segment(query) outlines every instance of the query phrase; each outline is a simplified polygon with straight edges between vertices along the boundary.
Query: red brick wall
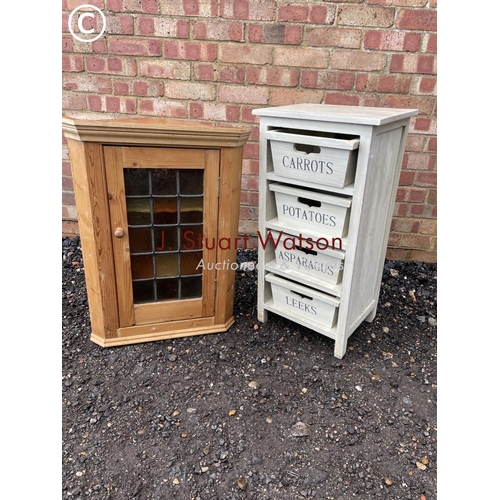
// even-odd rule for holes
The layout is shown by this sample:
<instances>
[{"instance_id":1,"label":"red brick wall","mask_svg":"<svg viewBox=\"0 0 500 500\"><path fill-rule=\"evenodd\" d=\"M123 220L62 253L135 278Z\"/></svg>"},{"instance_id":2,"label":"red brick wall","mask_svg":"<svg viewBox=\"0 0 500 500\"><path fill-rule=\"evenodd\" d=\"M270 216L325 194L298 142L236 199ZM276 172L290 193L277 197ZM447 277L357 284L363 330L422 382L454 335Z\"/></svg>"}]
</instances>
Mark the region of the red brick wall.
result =
<instances>
[{"instance_id":1,"label":"red brick wall","mask_svg":"<svg viewBox=\"0 0 500 500\"><path fill-rule=\"evenodd\" d=\"M244 152L240 224L240 234L256 234L258 193L258 118L250 113L255 108L304 102L409 108L419 108L419 115L412 119L398 192L387 258L436 261L436 50L437 0L157 0L63 0L63 114L75 116L157 116L251 125L253 131ZM101 38L91 43L78 42L68 31L68 16L74 8L87 2L99 7L106 15L107 29ZM77 233L76 214L66 147L63 140L63 233Z\"/></svg>"}]
</instances>

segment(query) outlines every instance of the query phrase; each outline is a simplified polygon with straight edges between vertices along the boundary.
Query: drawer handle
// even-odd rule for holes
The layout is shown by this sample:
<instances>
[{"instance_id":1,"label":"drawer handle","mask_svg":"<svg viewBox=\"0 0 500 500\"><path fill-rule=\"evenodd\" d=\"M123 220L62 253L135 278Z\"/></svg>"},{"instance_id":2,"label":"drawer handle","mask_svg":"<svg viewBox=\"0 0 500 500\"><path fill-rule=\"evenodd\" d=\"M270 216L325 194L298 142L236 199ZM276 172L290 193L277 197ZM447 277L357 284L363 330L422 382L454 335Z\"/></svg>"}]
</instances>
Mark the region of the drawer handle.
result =
<instances>
[{"instance_id":1,"label":"drawer handle","mask_svg":"<svg viewBox=\"0 0 500 500\"><path fill-rule=\"evenodd\" d=\"M316 256L318 252L314 250L300 247L301 246L296 246L296 248L297 250L302 252L308 255L312 255Z\"/></svg>"},{"instance_id":2,"label":"drawer handle","mask_svg":"<svg viewBox=\"0 0 500 500\"><path fill-rule=\"evenodd\" d=\"M319 201L306 198L302 197L298 197L298 202L309 206L310 207L314 206L315 207L321 207L321 202Z\"/></svg>"},{"instance_id":3,"label":"drawer handle","mask_svg":"<svg viewBox=\"0 0 500 500\"><path fill-rule=\"evenodd\" d=\"M123 229L120 227L116 228L114 235L116 238L122 238L124 235L125 234Z\"/></svg>"},{"instance_id":4,"label":"drawer handle","mask_svg":"<svg viewBox=\"0 0 500 500\"><path fill-rule=\"evenodd\" d=\"M302 152L306 154L312 154L310 153L318 154L322 151L320 147L315 145L299 144L294 144L294 149L299 152Z\"/></svg>"},{"instance_id":5,"label":"drawer handle","mask_svg":"<svg viewBox=\"0 0 500 500\"><path fill-rule=\"evenodd\" d=\"M311 301L313 300L313 298L309 296L302 294L293 290L290 290L290 292L299 296L303 299L307 299Z\"/></svg>"}]
</instances>

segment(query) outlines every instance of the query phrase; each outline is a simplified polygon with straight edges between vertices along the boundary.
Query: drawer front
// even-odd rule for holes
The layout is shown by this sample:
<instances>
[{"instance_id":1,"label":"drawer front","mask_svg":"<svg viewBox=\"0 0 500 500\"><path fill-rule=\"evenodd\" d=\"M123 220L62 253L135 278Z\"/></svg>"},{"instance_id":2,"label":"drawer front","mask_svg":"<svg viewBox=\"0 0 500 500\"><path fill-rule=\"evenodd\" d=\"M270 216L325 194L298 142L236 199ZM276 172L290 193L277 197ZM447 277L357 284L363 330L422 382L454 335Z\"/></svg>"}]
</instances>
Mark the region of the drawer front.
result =
<instances>
[{"instance_id":1,"label":"drawer front","mask_svg":"<svg viewBox=\"0 0 500 500\"><path fill-rule=\"evenodd\" d=\"M297 131L293 133L286 133L279 131L272 131L267 134L270 141L273 161L273 166L275 173L284 177L317 183L321 185L343 188L354 181L359 139L337 139L301 134Z\"/></svg>"},{"instance_id":2,"label":"drawer front","mask_svg":"<svg viewBox=\"0 0 500 500\"><path fill-rule=\"evenodd\" d=\"M279 277L273 274L267 274L265 278L271 285L273 300L275 306L305 319L319 324L325 327L330 328L334 326L336 322L339 302L336 298Z\"/></svg>"},{"instance_id":3,"label":"drawer front","mask_svg":"<svg viewBox=\"0 0 500 500\"><path fill-rule=\"evenodd\" d=\"M276 205L279 222L295 228L302 229L306 232L312 231L326 237L342 237L347 234L351 199L301 189L280 184L274 183L269 185L269 189L275 192Z\"/></svg>"},{"instance_id":4,"label":"drawer front","mask_svg":"<svg viewBox=\"0 0 500 500\"><path fill-rule=\"evenodd\" d=\"M283 270L291 270L300 273L306 277L316 278L329 284L339 284L342 278L344 253L340 251L331 249L325 249L321 244L317 244L313 241L301 241L297 238L283 233L272 232L273 241L275 242L275 258L277 266Z\"/></svg>"}]
</instances>

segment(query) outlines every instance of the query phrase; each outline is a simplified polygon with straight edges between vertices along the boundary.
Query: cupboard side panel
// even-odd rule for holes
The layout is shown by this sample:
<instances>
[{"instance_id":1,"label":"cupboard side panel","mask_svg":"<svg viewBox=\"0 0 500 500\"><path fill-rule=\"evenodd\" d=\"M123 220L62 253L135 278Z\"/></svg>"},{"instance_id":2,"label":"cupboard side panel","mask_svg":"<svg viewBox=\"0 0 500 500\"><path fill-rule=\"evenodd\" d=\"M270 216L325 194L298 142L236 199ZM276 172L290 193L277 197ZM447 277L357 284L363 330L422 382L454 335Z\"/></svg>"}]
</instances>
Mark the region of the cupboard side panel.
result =
<instances>
[{"instance_id":1,"label":"cupboard side panel","mask_svg":"<svg viewBox=\"0 0 500 500\"><path fill-rule=\"evenodd\" d=\"M402 158L401 149L404 145L403 138L403 127L399 127L379 134L375 129L372 141L363 197L363 204L359 224L358 237L355 252L347 318L347 327L350 334L360 323L369 311L376 307L381 283L381 271L383 267L388 239L388 230L394 207L394 200L398 183Z\"/></svg>"},{"instance_id":2,"label":"cupboard side panel","mask_svg":"<svg viewBox=\"0 0 500 500\"><path fill-rule=\"evenodd\" d=\"M77 209L84 265L92 332L92 336L102 339L117 337L118 315L114 266L111 245L110 223L107 202L106 182L102 149L101 145L97 143L83 143L69 139L68 144Z\"/></svg>"}]
</instances>

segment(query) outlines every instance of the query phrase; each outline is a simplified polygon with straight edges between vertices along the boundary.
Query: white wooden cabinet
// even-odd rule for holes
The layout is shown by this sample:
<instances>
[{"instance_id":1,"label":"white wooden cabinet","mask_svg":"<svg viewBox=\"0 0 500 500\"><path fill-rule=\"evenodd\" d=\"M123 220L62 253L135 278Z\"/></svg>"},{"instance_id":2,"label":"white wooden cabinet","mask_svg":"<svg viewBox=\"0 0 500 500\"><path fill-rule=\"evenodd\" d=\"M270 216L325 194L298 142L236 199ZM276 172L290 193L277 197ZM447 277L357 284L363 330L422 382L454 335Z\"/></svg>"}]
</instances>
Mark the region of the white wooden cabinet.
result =
<instances>
[{"instance_id":1,"label":"white wooden cabinet","mask_svg":"<svg viewBox=\"0 0 500 500\"><path fill-rule=\"evenodd\" d=\"M265 323L269 310L335 340L335 357L342 358L346 351L348 338L363 321L372 321L375 316L394 205L410 118L418 114L418 110L341 106L318 104L298 104L257 109L252 112L260 117L260 139L258 319Z\"/></svg>"}]
</instances>

